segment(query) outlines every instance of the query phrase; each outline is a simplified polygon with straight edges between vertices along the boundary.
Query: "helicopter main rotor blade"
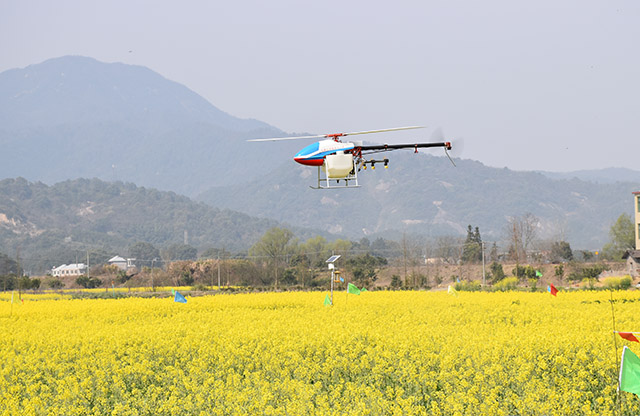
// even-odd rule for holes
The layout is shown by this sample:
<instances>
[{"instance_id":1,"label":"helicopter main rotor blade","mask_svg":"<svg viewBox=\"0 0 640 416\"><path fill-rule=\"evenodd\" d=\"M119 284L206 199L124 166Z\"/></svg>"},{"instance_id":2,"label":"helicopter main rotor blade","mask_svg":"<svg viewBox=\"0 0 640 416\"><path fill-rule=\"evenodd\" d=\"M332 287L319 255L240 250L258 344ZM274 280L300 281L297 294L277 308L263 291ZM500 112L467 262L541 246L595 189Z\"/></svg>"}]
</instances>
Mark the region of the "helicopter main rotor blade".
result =
<instances>
[{"instance_id":1,"label":"helicopter main rotor blade","mask_svg":"<svg viewBox=\"0 0 640 416\"><path fill-rule=\"evenodd\" d=\"M251 139L247 141L254 142L272 141L295 140L301 139L324 138L331 138L336 139L340 137L352 135L356 135L376 133L385 132L405 130L426 128L423 126L409 126L405 127L401 127L385 129L356 132L340 133L317 135L302 136L288 137L273 138L255 139Z\"/></svg>"},{"instance_id":2,"label":"helicopter main rotor blade","mask_svg":"<svg viewBox=\"0 0 640 416\"><path fill-rule=\"evenodd\" d=\"M424 126L409 126L405 127L402 127L385 129L375 130L357 132L345 133L342 134L343 136L352 135L368 134L373 133L387 132L394 131L406 130L415 129L421 129L426 127ZM329 136L333 136L331 135L326 135Z\"/></svg>"},{"instance_id":3,"label":"helicopter main rotor blade","mask_svg":"<svg viewBox=\"0 0 640 416\"><path fill-rule=\"evenodd\" d=\"M328 137L325 135L311 135L309 136L304 136L286 137L274 138L252 139L246 141L253 142L274 141L294 140L301 139L322 138Z\"/></svg>"}]
</instances>

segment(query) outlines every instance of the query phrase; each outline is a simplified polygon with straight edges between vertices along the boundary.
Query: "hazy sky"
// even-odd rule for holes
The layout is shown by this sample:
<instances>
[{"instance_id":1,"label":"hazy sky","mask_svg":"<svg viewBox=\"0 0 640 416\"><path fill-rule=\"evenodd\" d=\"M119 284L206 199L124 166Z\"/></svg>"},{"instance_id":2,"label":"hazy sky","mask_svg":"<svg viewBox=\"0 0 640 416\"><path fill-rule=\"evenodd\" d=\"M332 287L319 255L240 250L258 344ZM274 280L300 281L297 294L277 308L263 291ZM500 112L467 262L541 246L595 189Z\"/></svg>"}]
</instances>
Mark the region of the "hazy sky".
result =
<instances>
[{"instance_id":1,"label":"hazy sky","mask_svg":"<svg viewBox=\"0 0 640 416\"><path fill-rule=\"evenodd\" d=\"M146 66L167 78L186 85L220 109L238 117L259 119L288 132L324 133L365 130L417 124L443 128L447 137L465 137L464 158L476 159L490 166L516 169L562 171L610 167L639 169L640 133L640 0L434 1L255 1L180 1L0 0L0 72L69 54L89 56L105 62L120 62ZM368 137L388 142L430 138L430 129L389 137Z\"/></svg>"}]
</instances>

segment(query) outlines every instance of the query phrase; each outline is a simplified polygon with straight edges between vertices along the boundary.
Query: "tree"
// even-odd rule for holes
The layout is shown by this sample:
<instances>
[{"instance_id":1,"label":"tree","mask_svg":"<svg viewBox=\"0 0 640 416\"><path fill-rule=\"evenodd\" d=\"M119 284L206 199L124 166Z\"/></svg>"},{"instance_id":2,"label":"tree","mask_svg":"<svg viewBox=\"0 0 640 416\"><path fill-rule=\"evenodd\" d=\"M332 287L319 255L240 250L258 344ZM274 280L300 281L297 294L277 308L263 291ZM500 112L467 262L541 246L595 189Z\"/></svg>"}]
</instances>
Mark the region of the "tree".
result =
<instances>
[{"instance_id":1,"label":"tree","mask_svg":"<svg viewBox=\"0 0 640 416\"><path fill-rule=\"evenodd\" d=\"M226 259L230 257L232 253L228 252L225 248L219 249L221 248L214 248L212 247L207 249L201 253L200 258L205 259Z\"/></svg>"},{"instance_id":2,"label":"tree","mask_svg":"<svg viewBox=\"0 0 640 416\"><path fill-rule=\"evenodd\" d=\"M420 265L423 256L422 243L411 237L408 238L404 233L400 245L402 251L404 274L404 284L407 286L418 287L421 283L419 273L416 272L416 268ZM412 268L410 274L408 274L408 268ZM385 240L379 239L378 238L376 242Z\"/></svg>"},{"instance_id":3,"label":"tree","mask_svg":"<svg viewBox=\"0 0 640 416\"><path fill-rule=\"evenodd\" d=\"M186 260L181 260L179 261L171 262L167 267L167 272L170 277L176 285L181 286L185 285L185 286L193 284L195 280L194 278L195 266L193 262Z\"/></svg>"},{"instance_id":4,"label":"tree","mask_svg":"<svg viewBox=\"0 0 640 416\"><path fill-rule=\"evenodd\" d=\"M552 262L569 261L573 260L573 253L569 243L565 241L557 241L552 243L551 248L551 258Z\"/></svg>"},{"instance_id":5,"label":"tree","mask_svg":"<svg viewBox=\"0 0 640 416\"><path fill-rule=\"evenodd\" d=\"M195 247L185 244L172 244L163 250L163 257L165 261L188 260L197 260L197 250Z\"/></svg>"},{"instance_id":6,"label":"tree","mask_svg":"<svg viewBox=\"0 0 640 416\"><path fill-rule=\"evenodd\" d=\"M491 248L489 256L490 257L490 261L495 262L496 262L500 259L499 258L498 250L496 242L494 242Z\"/></svg>"},{"instance_id":7,"label":"tree","mask_svg":"<svg viewBox=\"0 0 640 416\"><path fill-rule=\"evenodd\" d=\"M327 242L325 238L321 236L317 236L309 239L300 245L300 252L308 258L312 267L320 267L324 266L325 260L330 256L330 252L328 248Z\"/></svg>"},{"instance_id":8,"label":"tree","mask_svg":"<svg viewBox=\"0 0 640 416\"><path fill-rule=\"evenodd\" d=\"M160 251L156 247L149 243L145 242L137 242L130 246L129 245L128 253L129 251L129 256L136 259L136 263L140 268L144 266L151 267L156 259L160 259Z\"/></svg>"},{"instance_id":9,"label":"tree","mask_svg":"<svg viewBox=\"0 0 640 416\"><path fill-rule=\"evenodd\" d=\"M348 254L352 248L352 244L349 240L338 239L328 246L335 254L340 254L342 257L341 261L346 261L348 258Z\"/></svg>"},{"instance_id":10,"label":"tree","mask_svg":"<svg viewBox=\"0 0 640 416\"><path fill-rule=\"evenodd\" d=\"M291 266L294 268L293 271L296 277L295 283L300 283L304 287L309 284L314 277L315 277L315 273L312 269L311 261L307 255L303 254L297 254L292 256L291 262Z\"/></svg>"},{"instance_id":11,"label":"tree","mask_svg":"<svg viewBox=\"0 0 640 416\"><path fill-rule=\"evenodd\" d=\"M352 273L354 280L358 285L366 286L374 282L377 278L376 268L387 264L387 260L382 257L375 257L368 253L351 258L346 263L347 269Z\"/></svg>"},{"instance_id":12,"label":"tree","mask_svg":"<svg viewBox=\"0 0 640 416\"><path fill-rule=\"evenodd\" d=\"M508 240L510 243L509 250L509 254L512 259L516 261L516 265L518 265L520 261L526 261L526 256L527 250L535 239L537 234L537 229L539 222L538 218L531 213L527 213L521 217L511 217L509 220L506 231L507 231ZM516 271L520 271L517 267Z\"/></svg>"},{"instance_id":13,"label":"tree","mask_svg":"<svg viewBox=\"0 0 640 416\"><path fill-rule=\"evenodd\" d=\"M438 236L435 242L436 246L435 251L435 257L441 258L446 262L452 261L456 263L459 258L460 252L459 247L462 242L460 238L452 236Z\"/></svg>"},{"instance_id":14,"label":"tree","mask_svg":"<svg viewBox=\"0 0 640 416\"><path fill-rule=\"evenodd\" d=\"M17 262L8 256L0 252L0 275L15 274L22 274Z\"/></svg>"},{"instance_id":15,"label":"tree","mask_svg":"<svg viewBox=\"0 0 640 416\"><path fill-rule=\"evenodd\" d=\"M30 277L26 276L23 275L17 279L17 285L19 290L26 290L33 289L35 290L39 288L41 283L40 279L31 279Z\"/></svg>"},{"instance_id":16,"label":"tree","mask_svg":"<svg viewBox=\"0 0 640 416\"><path fill-rule=\"evenodd\" d=\"M250 248L249 253L251 256L266 257L269 261L274 271L274 285L277 290L278 284L279 269L281 264L286 263L286 256L293 253L293 246L290 244L293 237L291 230L275 227L268 230L257 243Z\"/></svg>"},{"instance_id":17,"label":"tree","mask_svg":"<svg viewBox=\"0 0 640 416\"><path fill-rule=\"evenodd\" d=\"M464 263L470 263L477 262L482 260L482 241L479 230L479 227L475 227L475 231L473 230L471 225L468 225L467 236L464 245L463 244L462 258L461 258Z\"/></svg>"},{"instance_id":18,"label":"tree","mask_svg":"<svg viewBox=\"0 0 640 416\"><path fill-rule=\"evenodd\" d=\"M626 251L635 249L635 235L634 224L629 214L623 213L618 218L615 223L611 227L609 233L610 241L603 246L602 254L604 259L611 260L620 260Z\"/></svg>"}]
</instances>

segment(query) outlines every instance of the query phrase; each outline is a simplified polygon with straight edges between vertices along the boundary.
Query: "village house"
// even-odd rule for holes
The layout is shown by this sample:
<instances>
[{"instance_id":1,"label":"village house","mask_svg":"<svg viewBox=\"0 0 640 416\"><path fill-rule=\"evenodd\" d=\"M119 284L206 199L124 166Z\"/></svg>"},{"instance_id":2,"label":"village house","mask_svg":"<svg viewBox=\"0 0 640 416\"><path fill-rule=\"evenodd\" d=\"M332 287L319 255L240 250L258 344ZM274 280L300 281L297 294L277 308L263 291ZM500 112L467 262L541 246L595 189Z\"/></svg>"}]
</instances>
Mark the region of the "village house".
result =
<instances>
[{"instance_id":1,"label":"village house","mask_svg":"<svg viewBox=\"0 0 640 416\"><path fill-rule=\"evenodd\" d=\"M634 204L635 220L634 224L635 234L635 250L628 250L623 256L627 263L628 271L629 275L633 278L640 276L640 191L636 192L633 192L634 198Z\"/></svg>"},{"instance_id":2,"label":"village house","mask_svg":"<svg viewBox=\"0 0 640 416\"><path fill-rule=\"evenodd\" d=\"M87 274L87 266L83 263L76 263L74 264L64 264L60 266L52 268L50 274L55 277L75 276L79 276Z\"/></svg>"},{"instance_id":3,"label":"village house","mask_svg":"<svg viewBox=\"0 0 640 416\"><path fill-rule=\"evenodd\" d=\"M132 258L128 258L126 259L120 256L115 256L109 260L107 261L111 265L115 265L121 270L127 271L128 270L136 267L134 263L136 259Z\"/></svg>"}]
</instances>

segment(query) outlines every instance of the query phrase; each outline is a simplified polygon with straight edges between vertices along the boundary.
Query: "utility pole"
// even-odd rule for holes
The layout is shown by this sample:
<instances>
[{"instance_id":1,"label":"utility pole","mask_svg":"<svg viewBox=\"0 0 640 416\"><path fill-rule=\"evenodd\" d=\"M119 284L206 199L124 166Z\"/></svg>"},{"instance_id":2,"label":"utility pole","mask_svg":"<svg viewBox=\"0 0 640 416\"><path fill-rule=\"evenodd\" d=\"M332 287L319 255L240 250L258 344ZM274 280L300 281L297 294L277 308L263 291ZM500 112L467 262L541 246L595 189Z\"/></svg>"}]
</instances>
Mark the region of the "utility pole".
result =
<instances>
[{"instance_id":1,"label":"utility pole","mask_svg":"<svg viewBox=\"0 0 640 416\"><path fill-rule=\"evenodd\" d=\"M334 306L333 299L334 284L335 276L336 272L334 262L338 260L341 256L339 255L333 255L328 259L326 261L327 265L328 263L328 268L331 272L331 280L330 291L331 289L330 296L331 306Z\"/></svg>"},{"instance_id":2,"label":"utility pole","mask_svg":"<svg viewBox=\"0 0 640 416\"><path fill-rule=\"evenodd\" d=\"M155 291L154 282L154 264L157 258L158 257L156 257L152 259L152 263L151 274L152 291Z\"/></svg>"},{"instance_id":3,"label":"utility pole","mask_svg":"<svg viewBox=\"0 0 640 416\"><path fill-rule=\"evenodd\" d=\"M18 281L17 281L19 292L19 299L23 299L21 298L22 284L22 275L20 263L20 245L18 245L16 255L16 264L17 262L16 270L16 274L18 277ZM13 297L12 300L13 302Z\"/></svg>"},{"instance_id":4,"label":"utility pole","mask_svg":"<svg viewBox=\"0 0 640 416\"><path fill-rule=\"evenodd\" d=\"M403 231L402 248L403 246L403 256L404 276L404 282L405 286L408 286L407 277L407 248L406 235Z\"/></svg>"},{"instance_id":5,"label":"utility pole","mask_svg":"<svg viewBox=\"0 0 640 416\"><path fill-rule=\"evenodd\" d=\"M516 264L516 276L519 280L519 272L520 272L519 268L519 264L518 243L518 236L516 232L516 225L514 221L513 228L514 244L515 248Z\"/></svg>"},{"instance_id":6,"label":"utility pole","mask_svg":"<svg viewBox=\"0 0 640 416\"><path fill-rule=\"evenodd\" d=\"M483 281L482 285L484 288L486 284L485 265L485 245L484 241L481 242L482 256L482 265Z\"/></svg>"}]
</instances>

